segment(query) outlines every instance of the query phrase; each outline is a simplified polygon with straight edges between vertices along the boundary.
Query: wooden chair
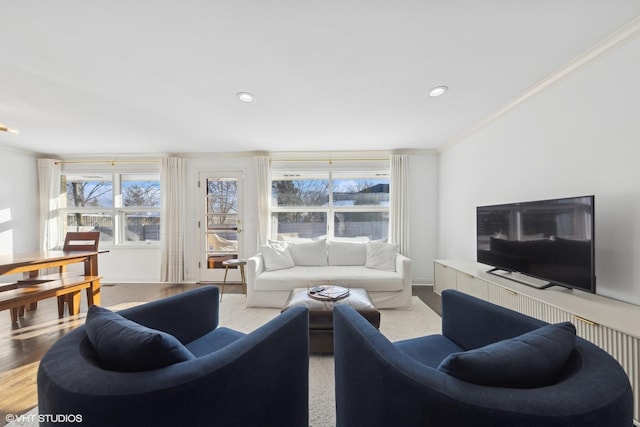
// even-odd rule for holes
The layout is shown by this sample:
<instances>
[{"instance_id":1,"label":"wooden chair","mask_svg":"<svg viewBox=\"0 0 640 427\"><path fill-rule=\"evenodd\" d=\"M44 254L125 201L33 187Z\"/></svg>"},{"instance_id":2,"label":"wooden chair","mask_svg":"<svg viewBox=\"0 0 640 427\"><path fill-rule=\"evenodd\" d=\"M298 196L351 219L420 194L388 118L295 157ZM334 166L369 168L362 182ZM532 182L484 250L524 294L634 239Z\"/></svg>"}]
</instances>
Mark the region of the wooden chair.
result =
<instances>
[{"instance_id":1,"label":"wooden chair","mask_svg":"<svg viewBox=\"0 0 640 427\"><path fill-rule=\"evenodd\" d=\"M91 251L98 251L100 232L90 232L67 232L62 250L68 252ZM73 304L69 299L71 295L61 295L57 297L59 317L63 317L65 302L69 307L69 314L71 314ZM60 277L66 272L66 266L60 266L59 269ZM78 302L74 305L79 305L79 300Z\"/></svg>"},{"instance_id":2,"label":"wooden chair","mask_svg":"<svg viewBox=\"0 0 640 427\"><path fill-rule=\"evenodd\" d=\"M63 248L63 251L96 251L98 248L99 240L100 236L100 232L67 232Z\"/></svg>"}]
</instances>

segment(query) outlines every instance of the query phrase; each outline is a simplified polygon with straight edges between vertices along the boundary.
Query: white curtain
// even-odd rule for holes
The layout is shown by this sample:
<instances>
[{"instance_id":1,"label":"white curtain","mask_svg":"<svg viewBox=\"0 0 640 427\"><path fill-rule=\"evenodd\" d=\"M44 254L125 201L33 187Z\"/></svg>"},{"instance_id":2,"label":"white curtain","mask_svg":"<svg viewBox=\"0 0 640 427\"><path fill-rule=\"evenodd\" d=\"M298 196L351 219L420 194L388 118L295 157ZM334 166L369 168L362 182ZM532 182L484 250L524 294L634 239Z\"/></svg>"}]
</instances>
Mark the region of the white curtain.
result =
<instances>
[{"instance_id":1,"label":"white curtain","mask_svg":"<svg viewBox=\"0 0 640 427\"><path fill-rule=\"evenodd\" d=\"M61 170L61 165L56 163L55 159L37 159L39 195L40 225L40 248L43 250L61 249L64 241L64 233L62 219L59 212L60 206L61 190L60 186Z\"/></svg>"},{"instance_id":2,"label":"white curtain","mask_svg":"<svg viewBox=\"0 0 640 427\"><path fill-rule=\"evenodd\" d=\"M255 162L257 183L258 207L257 240L258 250L260 245L265 245L270 235L270 210L271 188L271 165L269 156L260 156L255 158Z\"/></svg>"},{"instance_id":3,"label":"white curtain","mask_svg":"<svg viewBox=\"0 0 640 427\"><path fill-rule=\"evenodd\" d=\"M409 257L409 220L408 197L408 156L403 154L401 155L395 154L390 156L390 173L391 177L390 196L390 242L398 244L400 253Z\"/></svg>"},{"instance_id":4,"label":"white curtain","mask_svg":"<svg viewBox=\"0 0 640 427\"><path fill-rule=\"evenodd\" d=\"M185 277L184 247L185 249L184 236L186 179L184 169L184 160L180 158L163 158L161 162L161 191L162 197L161 234L161 282L183 282Z\"/></svg>"}]
</instances>

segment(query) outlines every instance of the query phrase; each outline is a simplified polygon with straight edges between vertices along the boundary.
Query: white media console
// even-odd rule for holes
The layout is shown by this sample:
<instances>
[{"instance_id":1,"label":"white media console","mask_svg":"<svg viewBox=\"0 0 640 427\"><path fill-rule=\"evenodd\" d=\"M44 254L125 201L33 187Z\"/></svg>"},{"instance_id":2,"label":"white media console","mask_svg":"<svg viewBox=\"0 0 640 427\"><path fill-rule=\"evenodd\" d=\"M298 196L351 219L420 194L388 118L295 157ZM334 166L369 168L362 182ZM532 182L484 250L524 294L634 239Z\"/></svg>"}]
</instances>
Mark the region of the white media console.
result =
<instances>
[{"instance_id":1,"label":"white media console","mask_svg":"<svg viewBox=\"0 0 640 427\"><path fill-rule=\"evenodd\" d=\"M578 290L573 290L560 287L553 287L541 290L508 279L508 275L501 277L486 272L492 267L471 261L449 260L434 260L434 291L439 294L446 289L454 289L511 309L550 323L570 321L576 326L577 334L606 350L621 364L629 377L634 393L634 423L640 426L640 306L630 304Z\"/></svg>"}]
</instances>

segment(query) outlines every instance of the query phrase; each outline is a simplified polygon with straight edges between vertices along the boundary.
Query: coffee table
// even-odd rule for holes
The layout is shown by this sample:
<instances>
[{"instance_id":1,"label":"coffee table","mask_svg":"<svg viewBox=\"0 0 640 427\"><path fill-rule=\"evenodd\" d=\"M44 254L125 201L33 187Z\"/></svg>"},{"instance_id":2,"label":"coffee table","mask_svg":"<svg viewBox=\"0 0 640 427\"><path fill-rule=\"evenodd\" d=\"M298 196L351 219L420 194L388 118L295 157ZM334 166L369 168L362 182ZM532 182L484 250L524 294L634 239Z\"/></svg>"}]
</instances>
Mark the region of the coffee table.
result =
<instances>
[{"instance_id":1,"label":"coffee table","mask_svg":"<svg viewBox=\"0 0 640 427\"><path fill-rule=\"evenodd\" d=\"M282 312L294 306L304 306L308 308L309 312L309 326L310 348L310 353L333 353L333 306L343 304L350 305L374 326L379 329L380 321L380 313L371 300L366 290L361 288L351 288L348 297L335 301L322 301L309 297L307 288L297 288L292 290L287 301L283 307Z\"/></svg>"}]
</instances>

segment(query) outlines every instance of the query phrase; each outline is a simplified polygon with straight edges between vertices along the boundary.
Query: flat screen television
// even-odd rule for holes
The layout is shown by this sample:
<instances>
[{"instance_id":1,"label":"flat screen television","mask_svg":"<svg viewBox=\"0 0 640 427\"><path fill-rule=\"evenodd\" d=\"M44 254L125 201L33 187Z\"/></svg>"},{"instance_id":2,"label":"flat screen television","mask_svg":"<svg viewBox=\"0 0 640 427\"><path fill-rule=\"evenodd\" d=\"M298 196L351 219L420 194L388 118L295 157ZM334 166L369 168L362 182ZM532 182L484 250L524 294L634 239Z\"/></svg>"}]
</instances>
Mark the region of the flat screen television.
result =
<instances>
[{"instance_id":1,"label":"flat screen television","mask_svg":"<svg viewBox=\"0 0 640 427\"><path fill-rule=\"evenodd\" d=\"M523 283L542 288L556 285L596 293L594 234L594 195L477 207L477 261L493 267L489 272L502 275L518 281L519 274L537 279L532 283L525 279Z\"/></svg>"}]
</instances>

